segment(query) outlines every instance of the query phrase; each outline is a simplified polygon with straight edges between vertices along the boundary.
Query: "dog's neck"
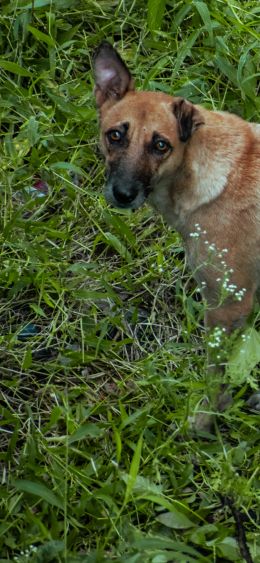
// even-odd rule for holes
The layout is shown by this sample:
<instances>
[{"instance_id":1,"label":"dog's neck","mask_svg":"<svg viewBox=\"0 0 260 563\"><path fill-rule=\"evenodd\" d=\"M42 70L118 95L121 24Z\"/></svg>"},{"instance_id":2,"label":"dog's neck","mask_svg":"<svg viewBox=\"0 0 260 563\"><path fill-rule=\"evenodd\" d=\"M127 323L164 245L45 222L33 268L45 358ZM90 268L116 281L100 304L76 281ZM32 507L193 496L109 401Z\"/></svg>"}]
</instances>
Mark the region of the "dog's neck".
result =
<instances>
[{"instance_id":1,"label":"dog's neck","mask_svg":"<svg viewBox=\"0 0 260 563\"><path fill-rule=\"evenodd\" d=\"M173 176L159 179L156 184L149 198L149 202L162 214L166 221L183 235L187 232L187 228L193 213L201 207L215 200L225 191L231 171L234 166L234 156L231 157L229 148L237 145L237 158L240 148L237 139L237 129L233 129L232 122L236 117L230 115L230 131L226 135L224 145L219 141L218 122L224 119L223 114L216 112L213 123L207 123L198 130L187 144L183 162ZM211 128L210 145L208 132ZM211 134L214 128L214 135ZM210 113L205 110L205 114ZM235 154L231 150L231 155Z\"/></svg>"},{"instance_id":2,"label":"dog's neck","mask_svg":"<svg viewBox=\"0 0 260 563\"><path fill-rule=\"evenodd\" d=\"M186 225L192 213L202 206L217 198L224 190L227 182L230 166L228 162L209 161L207 154L200 154L200 159L189 164L188 162L181 166L173 178L162 178L157 184L150 196L149 201L163 216L166 221L172 226L184 234Z\"/></svg>"}]
</instances>

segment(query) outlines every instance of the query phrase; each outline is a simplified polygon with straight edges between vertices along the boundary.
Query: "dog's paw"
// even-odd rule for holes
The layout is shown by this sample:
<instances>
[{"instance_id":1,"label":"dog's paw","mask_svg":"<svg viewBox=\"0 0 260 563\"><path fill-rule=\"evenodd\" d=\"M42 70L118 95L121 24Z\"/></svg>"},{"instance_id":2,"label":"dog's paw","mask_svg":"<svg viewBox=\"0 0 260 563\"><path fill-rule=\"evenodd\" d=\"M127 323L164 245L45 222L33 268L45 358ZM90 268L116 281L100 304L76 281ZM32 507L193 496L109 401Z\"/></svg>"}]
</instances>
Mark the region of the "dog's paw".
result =
<instances>
[{"instance_id":1,"label":"dog's paw","mask_svg":"<svg viewBox=\"0 0 260 563\"><path fill-rule=\"evenodd\" d=\"M195 413L194 416L189 418L190 428L196 433L206 432L210 432L214 431L214 428L218 414L223 413L232 403L232 396L229 391L226 385L221 385L221 389L209 400L208 398L204 399L199 408ZM259 397L260 400L260 394Z\"/></svg>"},{"instance_id":2,"label":"dog's paw","mask_svg":"<svg viewBox=\"0 0 260 563\"><path fill-rule=\"evenodd\" d=\"M204 432L208 433L212 431L214 427L215 417L215 413L211 411L210 403L208 399L204 399L200 404L192 417L191 415L188 420L191 431L196 435Z\"/></svg>"}]
</instances>

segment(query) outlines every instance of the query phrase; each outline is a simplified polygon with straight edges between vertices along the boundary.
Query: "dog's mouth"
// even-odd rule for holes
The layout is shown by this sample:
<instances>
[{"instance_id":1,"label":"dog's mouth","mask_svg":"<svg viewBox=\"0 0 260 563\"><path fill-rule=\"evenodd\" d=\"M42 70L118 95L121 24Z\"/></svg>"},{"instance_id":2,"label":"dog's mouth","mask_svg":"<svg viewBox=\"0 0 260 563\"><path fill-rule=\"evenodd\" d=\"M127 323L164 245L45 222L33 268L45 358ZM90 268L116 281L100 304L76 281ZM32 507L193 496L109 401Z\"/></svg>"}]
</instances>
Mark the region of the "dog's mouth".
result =
<instances>
[{"instance_id":1,"label":"dog's mouth","mask_svg":"<svg viewBox=\"0 0 260 563\"><path fill-rule=\"evenodd\" d=\"M139 208L143 205L153 189L149 186L143 186L140 182L136 182L134 186L130 186L113 183L108 181L105 187L105 197L107 202L114 207L125 209L130 209L135 210Z\"/></svg>"}]
</instances>

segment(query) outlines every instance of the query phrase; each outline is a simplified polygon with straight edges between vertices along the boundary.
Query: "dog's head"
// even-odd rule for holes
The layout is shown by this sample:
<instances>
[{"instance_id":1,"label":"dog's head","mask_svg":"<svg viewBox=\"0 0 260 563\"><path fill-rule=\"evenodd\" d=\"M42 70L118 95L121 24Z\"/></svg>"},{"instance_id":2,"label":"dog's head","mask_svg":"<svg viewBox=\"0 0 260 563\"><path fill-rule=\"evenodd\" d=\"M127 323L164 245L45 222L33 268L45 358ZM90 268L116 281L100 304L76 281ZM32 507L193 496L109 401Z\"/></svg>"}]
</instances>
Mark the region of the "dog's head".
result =
<instances>
[{"instance_id":1,"label":"dog's head","mask_svg":"<svg viewBox=\"0 0 260 563\"><path fill-rule=\"evenodd\" d=\"M200 112L193 104L181 98L173 98L161 92L137 92L134 88L134 81L127 67L115 49L108 42L103 42L97 50L94 57L95 95L100 117L102 149L106 159L107 175L107 182L105 193L107 201L116 207L135 209L142 205L148 195L161 183L169 183L171 179L183 162L185 147L194 132L203 122Z\"/></svg>"}]
</instances>

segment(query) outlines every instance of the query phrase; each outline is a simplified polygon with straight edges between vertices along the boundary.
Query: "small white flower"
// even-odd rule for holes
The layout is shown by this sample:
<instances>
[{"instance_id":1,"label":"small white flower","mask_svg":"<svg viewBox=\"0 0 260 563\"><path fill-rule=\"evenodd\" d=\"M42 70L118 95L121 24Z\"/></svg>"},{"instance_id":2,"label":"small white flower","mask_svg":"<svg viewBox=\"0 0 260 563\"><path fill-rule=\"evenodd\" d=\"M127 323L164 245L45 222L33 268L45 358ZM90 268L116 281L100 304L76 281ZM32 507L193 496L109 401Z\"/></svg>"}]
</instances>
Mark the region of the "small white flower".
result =
<instances>
[{"instance_id":1,"label":"small white flower","mask_svg":"<svg viewBox=\"0 0 260 563\"><path fill-rule=\"evenodd\" d=\"M198 232L191 232L189 236L192 238L198 238L200 236Z\"/></svg>"}]
</instances>

